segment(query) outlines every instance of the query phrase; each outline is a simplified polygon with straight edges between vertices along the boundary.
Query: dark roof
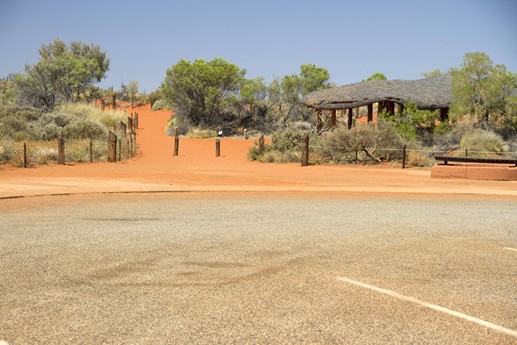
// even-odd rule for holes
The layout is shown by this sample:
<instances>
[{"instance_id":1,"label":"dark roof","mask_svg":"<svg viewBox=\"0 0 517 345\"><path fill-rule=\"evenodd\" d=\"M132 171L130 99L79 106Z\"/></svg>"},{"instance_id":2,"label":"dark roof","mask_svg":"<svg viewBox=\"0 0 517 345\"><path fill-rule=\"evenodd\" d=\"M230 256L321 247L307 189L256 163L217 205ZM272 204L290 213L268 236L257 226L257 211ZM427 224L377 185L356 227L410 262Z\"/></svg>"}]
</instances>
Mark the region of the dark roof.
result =
<instances>
[{"instance_id":1,"label":"dark roof","mask_svg":"<svg viewBox=\"0 0 517 345\"><path fill-rule=\"evenodd\" d=\"M440 76L416 80L381 80L367 81L316 91L305 96L302 102L309 107L320 109L346 109L358 107L382 101L392 101L403 104L410 102L416 104L419 108L432 110L443 108L448 108L453 99L450 76L444 75Z\"/></svg>"}]
</instances>

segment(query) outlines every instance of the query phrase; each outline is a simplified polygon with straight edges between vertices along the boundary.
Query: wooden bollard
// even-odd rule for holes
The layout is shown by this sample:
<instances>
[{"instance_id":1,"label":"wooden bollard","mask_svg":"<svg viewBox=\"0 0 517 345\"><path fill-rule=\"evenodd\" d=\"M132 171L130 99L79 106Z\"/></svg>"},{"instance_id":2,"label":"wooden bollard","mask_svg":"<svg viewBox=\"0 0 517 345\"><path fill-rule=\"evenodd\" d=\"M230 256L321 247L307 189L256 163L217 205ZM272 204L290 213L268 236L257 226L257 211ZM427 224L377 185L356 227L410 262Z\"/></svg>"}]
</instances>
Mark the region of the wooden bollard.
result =
<instances>
[{"instance_id":1,"label":"wooden bollard","mask_svg":"<svg viewBox=\"0 0 517 345\"><path fill-rule=\"evenodd\" d=\"M27 145L25 142L23 145L23 167L26 168L27 168Z\"/></svg>"},{"instance_id":2,"label":"wooden bollard","mask_svg":"<svg viewBox=\"0 0 517 345\"><path fill-rule=\"evenodd\" d=\"M220 139L216 139L216 157L220 157Z\"/></svg>"},{"instance_id":3,"label":"wooden bollard","mask_svg":"<svg viewBox=\"0 0 517 345\"><path fill-rule=\"evenodd\" d=\"M108 141L108 161L111 162L116 162L117 142L117 136L111 131L109 132Z\"/></svg>"},{"instance_id":4,"label":"wooden bollard","mask_svg":"<svg viewBox=\"0 0 517 345\"><path fill-rule=\"evenodd\" d=\"M244 139L247 140L248 138L248 130L246 129L244 129Z\"/></svg>"},{"instance_id":5,"label":"wooden bollard","mask_svg":"<svg viewBox=\"0 0 517 345\"><path fill-rule=\"evenodd\" d=\"M259 155L263 154L264 150L264 143L265 145L264 135L261 135L259 138L258 142L259 146L258 151Z\"/></svg>"},{"instance_id":6,"label":"wooden bollard","mask_svg":"<svg viewBox=\"0 0 517 345\"><path fill-rule=\"evenodd\" d=\"M309 164L309 134L305 134L302 139L301 146L301 166L308 166Z\"/></svg>"},{"instance_id":7,"label":"wooden bollard","mask_svg":"<svg viewBox=\"0 0 517 345\"><path fill-rule=\"evenodd\" d=\"M178 131L178 127L175 127L174 130L174 152L173 156L178 156L179 150L179 140Z\"/></svg>"},{"instance_id":8,"label":"wooden bollard","mask_svg":"<svg viewBox=\"0 0 517 345\"><path fill-rule=\"evenodd\" d=\"M402 152L402 169L405 169L406 167L406 145L404 145Z\"/></svg>"},{"instance_id":9,"label":"wooden bollard","mask_svg":"<svg viewBox=\"0 0 517 345\"><path fill-rule=\"evenodd\" d=\"M65 164L65 140L62 138L58 138L58 164Z\"/></svg>"},{"instance_id":10,"label":"wooden bollard","mask_svg":"<svg viewBox=\"0 0 517 345\"><path fill-rule=\"evenodd\" d=\"M118 154L118 161L121 161L122 145L122 139L118 139L118 149L119 147Z\"/></svg>"}]
</instances>

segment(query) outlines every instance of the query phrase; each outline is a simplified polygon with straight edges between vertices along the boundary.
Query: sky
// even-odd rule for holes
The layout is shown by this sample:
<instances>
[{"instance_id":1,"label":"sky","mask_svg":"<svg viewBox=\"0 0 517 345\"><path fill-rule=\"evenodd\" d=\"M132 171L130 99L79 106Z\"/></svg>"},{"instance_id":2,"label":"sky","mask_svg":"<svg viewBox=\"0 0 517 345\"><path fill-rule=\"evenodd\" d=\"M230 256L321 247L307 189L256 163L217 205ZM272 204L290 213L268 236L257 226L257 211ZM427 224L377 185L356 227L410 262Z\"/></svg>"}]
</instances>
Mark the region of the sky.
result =
<instances>
[{"instance_id":1,"label":"sky","mask_svg":"<svg viewBox=\"0 0 517 345\"><path fill-rule=\"evenodd\" d=\"M423 72L439 69L444 71L461 65L464 54L470 52L486 52L495 64L504 64L510 71L517 72L517 0L365 0L361 1L333 0L168 0L111 0L0 0L0 78L14 72L23 72L25 64L34 64L39 60L38 48L59 38L68 43L75 41L99 45L111 60L107 77L100 83L100 87L120 89L121 84L134 80L139 81L140 91L150 92L158 88L165 78L166 70L182 59L193 61L199 58L207 60L220 57L246 70L247 78L264 77L266 81L289 74L298 74L301 64L313 64L327 69L334 84L341 85L360 81L379 71L389 79L420 79Z\"/></svg>"}]
</instances>

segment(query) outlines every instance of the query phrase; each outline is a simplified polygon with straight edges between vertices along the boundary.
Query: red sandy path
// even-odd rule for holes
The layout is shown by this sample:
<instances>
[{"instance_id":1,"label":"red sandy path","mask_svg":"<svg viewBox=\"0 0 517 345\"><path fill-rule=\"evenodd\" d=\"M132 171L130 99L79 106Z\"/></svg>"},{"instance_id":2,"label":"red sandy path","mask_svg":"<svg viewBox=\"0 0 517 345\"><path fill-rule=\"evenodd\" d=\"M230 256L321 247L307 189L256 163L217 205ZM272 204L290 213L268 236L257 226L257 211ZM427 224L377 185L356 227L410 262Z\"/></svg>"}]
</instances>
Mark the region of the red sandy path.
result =
<instances>
[{"instance_id":1,"label":"red sandy path","mask_svg":"<svg viewBox=\"0 0 517 345\"><path fill-rule=\"evenodd\" d=\"M106 162L78 164L63 166L56 165L25 169L0 167L0 198L27 195L37 195L71 193L149 191L205 190L210 191L297 191L444 194L468 194L517 196L517 182L511 182L431 179L429 169L405 169L385 167L343 166L312 166L303 168L296 164L265 164L248 160L245 156L255 139L221 138L221 157L215 157L215 139L180 139L179 157L173 157L173 138L165 135L165 128L170 115L168 111L153 111L148 106L135 109L139 114L139 126L137 141L140 148L138 156L128 161L113 163Z\"/></svg>"}]
</instances>

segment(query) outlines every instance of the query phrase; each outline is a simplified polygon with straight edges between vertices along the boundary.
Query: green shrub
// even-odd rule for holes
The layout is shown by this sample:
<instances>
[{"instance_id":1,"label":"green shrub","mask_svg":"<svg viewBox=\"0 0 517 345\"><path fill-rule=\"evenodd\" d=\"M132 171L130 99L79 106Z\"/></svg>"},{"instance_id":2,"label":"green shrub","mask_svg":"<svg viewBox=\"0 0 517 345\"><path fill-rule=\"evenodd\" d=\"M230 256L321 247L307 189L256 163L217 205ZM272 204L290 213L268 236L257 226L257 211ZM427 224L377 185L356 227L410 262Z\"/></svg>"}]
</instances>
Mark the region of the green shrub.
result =
<instances>
[{"instance_id":1,"label":"green shrub","mask_svg":"<svg viewBox=\"0 0 517 345\"><path fill-rule=\"evenodd\" d=\"M343 163L355 161L365 162L372 161L387 161L401 158L402 154L400 150L404 145L404 141L391 123L380 120L376 128L371 124L354 127L350 130L344 127L340 127L336 129L329 135L322 140L318 152L326 161L334 163Z\"/></svg>"},{"instance_id":2,"label":"green shrub","mask_svg":"<svg viewBox=\"0 0 517 345\"><path fill-rule=\"evenodd\" d=\"M152 109L153 111L167 109L167 104L165 100L161 99L159 99L153 103Z\"/></svg>"},{"instance_id":3,"label":"green shrub","mask_svg":"<svg viewBox=\"0 0 517 345\"><path fill-rule=\"evenodd\" d=\"M479 129L475 129L470 132L465 134L462 138L460 144L460 148L464 150L466 149L470 152L480 154L488 152L499 153L506 151L507 147L503 140L501 136L493 132Z\"/></svg>"},{"instance_id":4,"label":"green shrub","mask_svg":"<svg viewBox=\"0 0 517 345\"><path fill-rule=\"evenodd\" d=\"M434 158L431 157L425 152L408 150L407 155L406 162L406 166L409 167L428 167L433 166L435 162Z\"/></svg>"}]
</instances>

